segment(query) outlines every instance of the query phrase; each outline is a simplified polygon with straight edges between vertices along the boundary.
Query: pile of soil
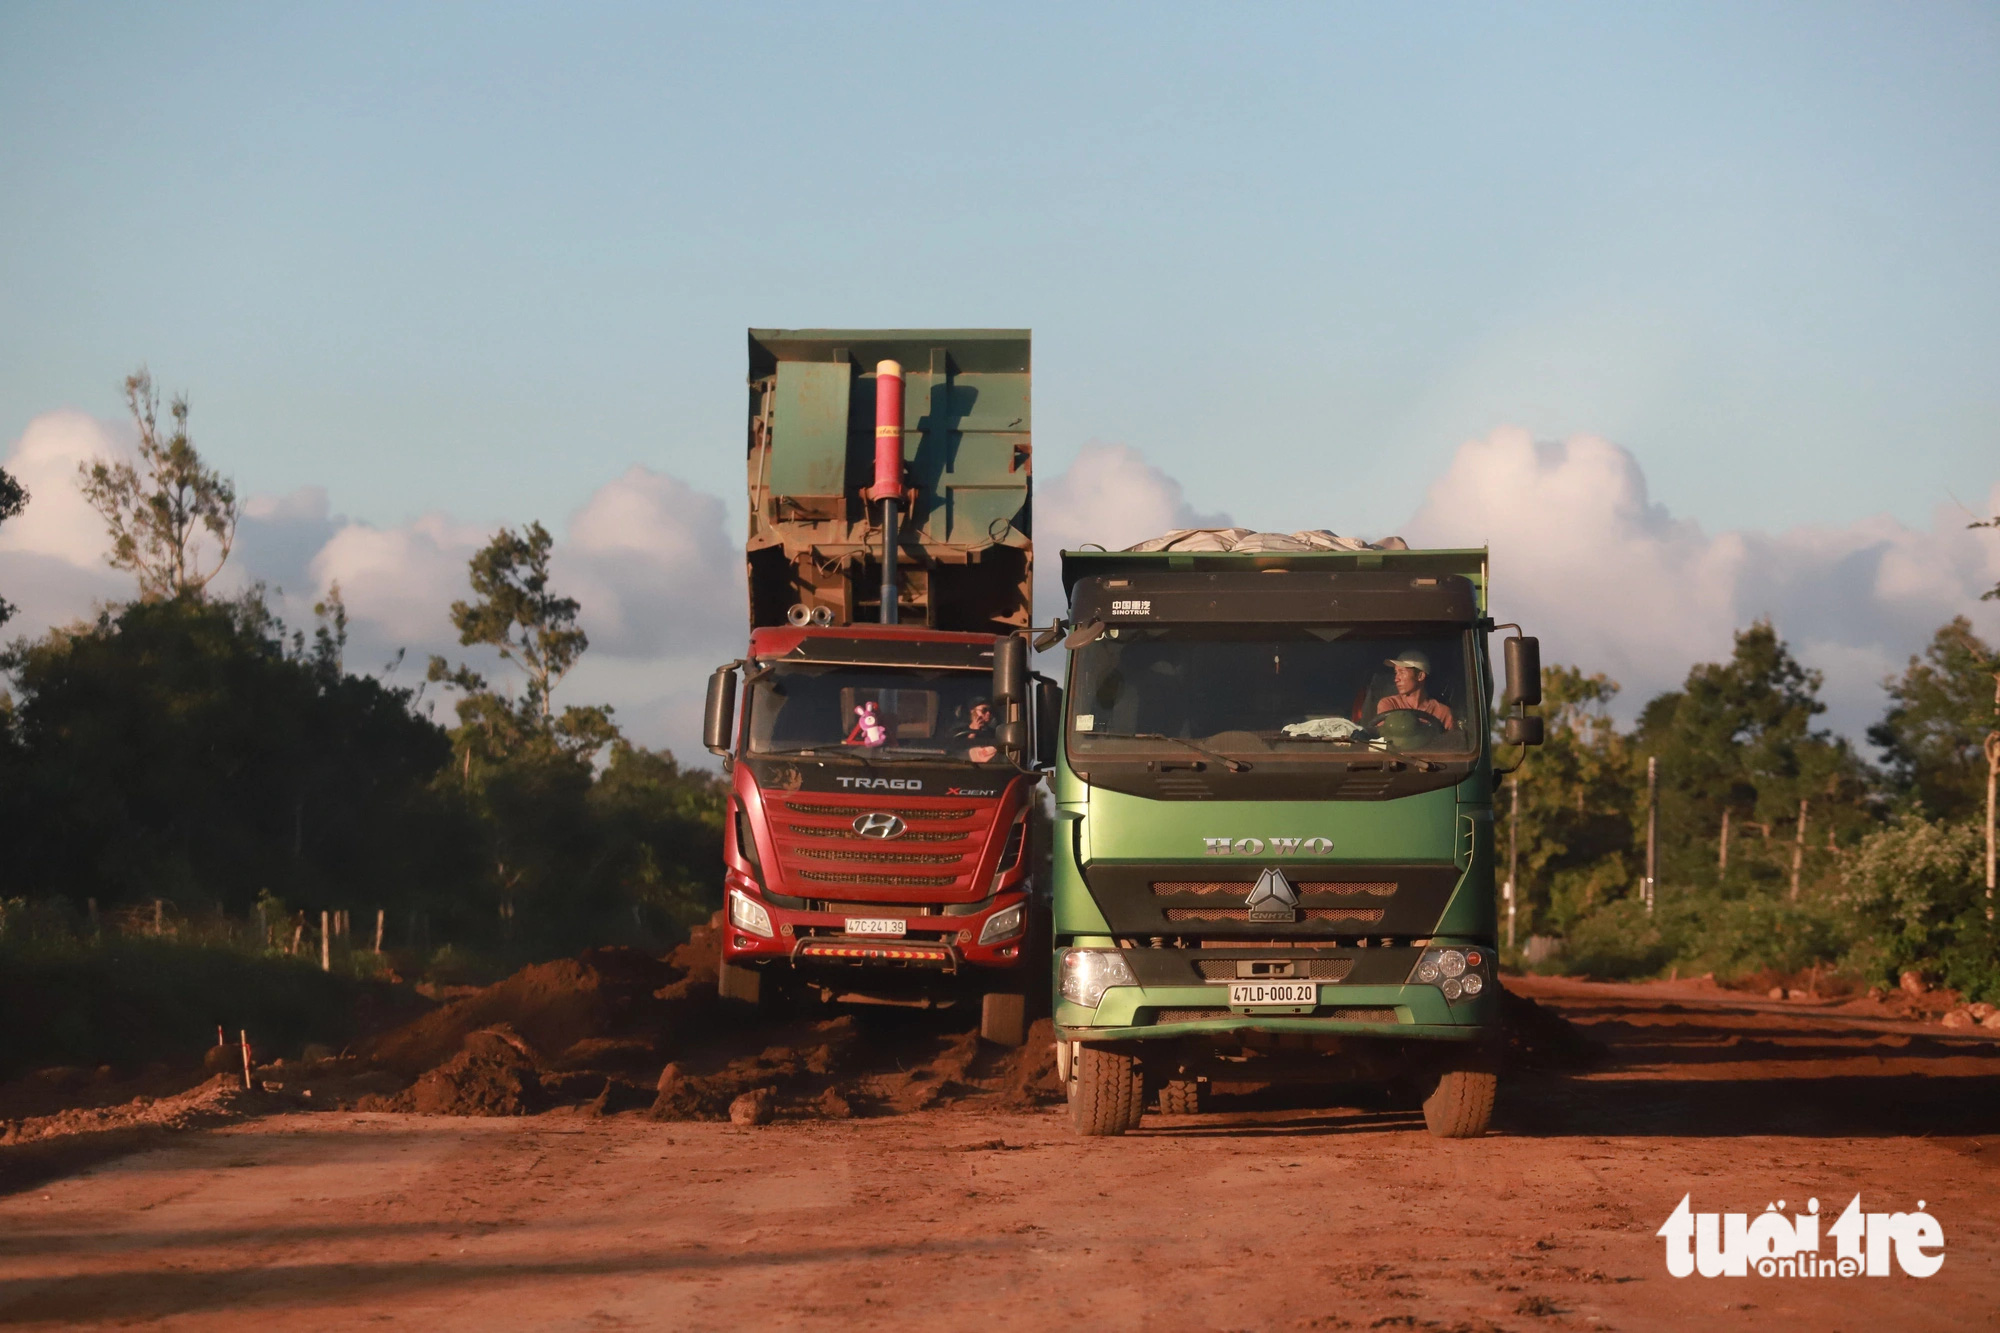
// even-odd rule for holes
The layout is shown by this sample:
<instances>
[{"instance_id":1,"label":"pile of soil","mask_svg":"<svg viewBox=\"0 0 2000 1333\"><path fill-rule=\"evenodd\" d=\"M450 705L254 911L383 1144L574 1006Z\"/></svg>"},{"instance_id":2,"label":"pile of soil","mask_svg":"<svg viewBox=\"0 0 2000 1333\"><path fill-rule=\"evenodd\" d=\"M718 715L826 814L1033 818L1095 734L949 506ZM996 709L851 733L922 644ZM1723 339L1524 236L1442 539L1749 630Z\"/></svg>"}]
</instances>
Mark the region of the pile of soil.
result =
<instances>
[{"instance_id":1,"label":"pile of soil","mask_svg":"<svg viewBox=\"0 0 2000 1333\"><path fill-rule=\"evenodd\" d=\"M357 1108L457 1115L601 1114L641 1110L661 1119L801 1119L906 1113L970 1098L1017 1107L1054 1099L1053 1031L1044 1019L1021 1050L1002 1050L979 1042L974 1004L925 1011L899 1008L804 1008L760 1014L749 1006L722 1003L716 993L722 923L719 915L664 961L630 949L594 949L574 958L531 966L494 985L451 1002L358 1048L361 1060L406 1082L398 1092L361 1097Z\"/></svg>"},{"instance_id":2,"label":"pile of soil","mask_svg":"<svg viewBox=\"0 0 2000 1333\"><path fill-rule=\"evenodd\" d=\"M147 1126L175 1130L220 1123L265 1109L266 1094L244 1088L240 1075L219 1074L176 1095L159 1098L140 1096L120 1105L71 1108L47 1115L0 1122L0 1146L14 1146L58 1137Z\"/></svg>"},{"instance_id":3,"label":"pile of soil","mask_svg":"<svg viewBox=\"0 0 2000 1333\"><path fill-rule=\"evenodd\" d=\"M1506 1063L1511 1068L1548 1071L1581 1070L1597 1066L1609 1060L1610 1048L1552 1009L1504 986L1500 987Z\"/></svg>"}]
</instances>

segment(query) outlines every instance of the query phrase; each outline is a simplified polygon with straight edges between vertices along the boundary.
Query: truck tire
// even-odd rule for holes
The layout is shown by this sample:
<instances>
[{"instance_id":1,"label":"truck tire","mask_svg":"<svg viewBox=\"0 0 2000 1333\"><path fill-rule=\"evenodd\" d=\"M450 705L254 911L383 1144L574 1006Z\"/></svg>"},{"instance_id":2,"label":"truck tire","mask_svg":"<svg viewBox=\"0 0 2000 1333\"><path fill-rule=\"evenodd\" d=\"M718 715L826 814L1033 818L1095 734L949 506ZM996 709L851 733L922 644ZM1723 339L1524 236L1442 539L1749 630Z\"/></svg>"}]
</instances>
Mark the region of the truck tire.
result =
<instances>
[{"instance_id":1,"label":"truck tire","mask_svg":"<svg viewBox=\"0 0 2000 1333\"><path fill-rule=\"evenodd\" d=\"M1026 1043L1026 996L1020 993L988 992L982 996L981 1006L980 1035L982 1039L1004 1048L1018 1048Z\"/></svg>"},{"instance_id":2,"label":"truck tire","mask_svg":"<svg viewBox=\"0 0 2000 1333\"><path fill-rule=\"evenodd\" d=\"M724 960L718 967L718 994L722 999L731 1000L762 1007L764 986L762 973L758 969L732 964Z\"/></svg>"},{"instance_id":3,"label":"truck tire","mask_svg":"<svg viewBox=\"0 0 2000 1333\"><path fill-rule=\"evenodd\" d=\"M1203 1097L1201 1084L1194 1077L1180 1076L1168 1080L1159 1088L1159 1109L1162 1114L1175 1115L1188 1115L1195 1114L1202 1110Z\"/></svg>"},{"instance_id":4,"label":"truck tire","mask_svg":"<svg viewBox=\"0 0 2000 1333\"><path fill-rule=\"evenodd\" d=\"M1142 1077L1136 1059L1085 1044L1074 1055L1068 1092L1074 1127L1082 1136L1116 1136L1138 1126L1142 1115Z\"/></svg>"},{"instance_id":5,"label":"truck tire","mask_svg":"<svg viewBox=\"0 0 2000 1333\"><path fill-rule=\"evenodd\" d=\"M1452 1139L1477 1137L1485 1133L1490 1124L1496 1098L1497 1076L1489 1071L1456 1069L1441 1073L1435 1088L1423 1102L1424 1117L1429 1132L1435 1137Z\"/></svg>"}]
</instances>

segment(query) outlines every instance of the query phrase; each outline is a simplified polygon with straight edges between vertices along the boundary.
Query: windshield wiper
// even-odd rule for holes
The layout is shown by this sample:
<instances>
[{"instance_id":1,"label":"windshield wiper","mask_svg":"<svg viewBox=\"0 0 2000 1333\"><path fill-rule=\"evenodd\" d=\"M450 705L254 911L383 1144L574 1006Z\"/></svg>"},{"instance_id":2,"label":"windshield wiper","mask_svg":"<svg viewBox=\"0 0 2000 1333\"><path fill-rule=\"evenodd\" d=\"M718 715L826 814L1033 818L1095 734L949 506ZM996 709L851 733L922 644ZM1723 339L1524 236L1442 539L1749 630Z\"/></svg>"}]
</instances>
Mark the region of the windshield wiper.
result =
<instances>
[{"instance_id":1,"label":"windshield wiper","mask_svg":"<svg viewBox=\"0 0 2000 1333\"><path fill-rule=\"evenodd\" d=\"M1253 767L1250 763L1229 757L1187 739L1169 736L1162 733L1093 733L1088 733L1091 739L1128 739L1165 741L1181 745L1220 762L1231 772L1247 772Z\"/></svg>"}]
</instances>

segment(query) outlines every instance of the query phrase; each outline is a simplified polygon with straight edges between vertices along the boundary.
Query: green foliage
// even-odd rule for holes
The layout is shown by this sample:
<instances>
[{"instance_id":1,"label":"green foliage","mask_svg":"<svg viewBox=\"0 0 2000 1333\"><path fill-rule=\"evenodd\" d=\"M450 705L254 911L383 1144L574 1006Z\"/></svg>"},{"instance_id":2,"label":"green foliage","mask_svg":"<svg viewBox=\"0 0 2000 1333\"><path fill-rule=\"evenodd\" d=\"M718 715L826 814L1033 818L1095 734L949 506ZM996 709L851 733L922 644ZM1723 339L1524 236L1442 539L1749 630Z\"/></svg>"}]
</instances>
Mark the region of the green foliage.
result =
<instances>
[{"instance_id":1,"label":"green foliage","mask_svg":"<svg viewBox=\"0 0 2000 1333\"><path fill-rule=\"evenodd\" d=\"M2000 529L2000 514L1984 520L1976 520L1966 526L1971 529ZM2000 600L2000 582L1982 594L1982 600Z\"/></svg>"},{"instance_id":2,"label":"green foliage","mask_svg":"<svg viewBox=\"0 0 2000 1333\"><path fill-rule=\"evenodd\" d=\"M1517 800L1522 928L1563 930L1625 892L1634 878L1632 807L1634 795L1630 746L1604 710L1620 686L1602 675L1587 675L1576 667L1553 666L1543 669L1543 687L1547 742L1531 751L1507 781L1500 807L1513 832L1514 804Z\"/></svg>"},{"instance_id":3,"label":"green foliage","mask_svg":"<svg viewBox=\"0 0 2000 1333\"><path fill-rule=\"evenodd\" d=\"M1575 923L1555 964L1560 970L1611 980L1659 975L1674 966L1683 977L1711 973L1726 980L1764 972L1791 974L1845 960L1860 943L1856 919L1837 903L1821 896L1793 903L1783 892L1754 891L1736 896L1665 888L1658 894L1654 912L1648 915L1640 898L1625 898Z\"/></svg>"},{"instance_id":4,"label":"green foliage","mask_svg":"<svg viewBox=\"0 0 2000 1333\"><path fill-rule=\"evenodd\" d=\"M126 400L138 432L139 463L99 460L79 465L80 489L105 522L113 544L107 562L136 576L142 600L199 597L229 556L240 511L232 483L204 463L187 434L188 399L178 394L170 404L171 429L163 436L158 418L159 399L148 371L142 368L125 381ZM198 548L204 531L217 548L211 563L205 563Z\"/></svg>"},{"instance_id":5,"label":"green foliage","mask_svg":"<svg viewBox=\"0 0 2000 1333\"><path fill-rule=\"evenodd\" d=\"M0 468L0 523L18 515L25 507L29 498L27 490L11 475L4 468ZM0 624L4 624L14 614L15 608L3 598L0 598Z\"/></svg>"},{"instance_id":6,"label":"green foliage","mask_svg":"<svg viewBox=\"0 0 2000 1333\"><path fill-rule=\"evenodd\" d=\"M1872 775L1847 743L1811 725L1825 707L1817 698L1821 676L1798 663L1767 621L1738 633L1730 662L1694 666L1682 690L1659 695L1646 706L1631 740L1641 784L1645 757L1657 757L1660 776L1659 876L1663 883L1726 888L1738 894L1789 882L1802 802L1806 803L1807 835L1800 859L1805 878L1826 874L1834 855L1827 848L1851 843L1875 821L1870 804ZM1720 864L1724 813L1732 822L1728 872Z\"/></svg>"},{"instance_id":7,"label":"green foliage","mask_svg":"<svg viewBox=\"0 0 2000 1333\"><path fill-rule=\"evenodd\" d=\"M489 646L525 676L520 699L512 701L490 689L482 676L463 665L453 668L442 658L431 658L428 679L456 686L464 695L457 708L466 744L479 746L489 759L547 745L586 759L616 737L608 706L568 706L558 715L553 708L552 693L588 648L588 637L575 623L580 608L576 599L557 596L549 586L552 537L537 521L519 534L504 527L470 561L470 582L478 600L453 602L450 615L464 646Z\"/></svg>"},{"instance_id":8,"label":"green foliage","mask_svg":"<svg viewBox=\"0 0 2000 1333\"><path fill-rule=\"evenodd\" d=\"M1961 615L1939 629L1921 657L1912 656L1902 676L1884 682L1892 703L1882 721L1869 728L1869 739L1883 750L1892 789L1906 801L1914 801L1932 815L1955 819L1983 812L1988 764L1983 749L1985 737L2000 726L2000 656L1973 632L1970 622Z\"/></svg>"},{"instance_id":9,"label":"green foliage","mask_svg":"<svg viewBox=\"0 0 2000 1333\"><path fill-rule=\"evenodd\" d=\"M187 944L175 940L113 937L98 941L49 933L23 935L10 930L0 937L0 1009L8 1018L0 1027L0 1079L34 1066L114 1064L125 1067L193 1058L213 1043L217 1025L234 1041L239 1030L249 1030L254 1045L269 1055L295 1055L307 1041L339 1046L350 1038L370 1005L389 1001L384 987L325 972L306 962L217 944Z\"/></svg>"},{"instance_id":10,"label":"green foliage","mask_svg":"<svg viewBox=\"0 0 2000 1333\"><path fill-rule=\"evenodd\" d=\"M254 594L234 603L210 603L188 598L136 603L101 615L94 625L15 645L3 659L19 690L0 764L13 798L0 806L12 888L31 895L95 897L103 907L152 898L215 902L241 914L267 888L304 901L343 907L405 902L451 864L436 835L450 819L428 789L449 748L442 731L408 711L409 693L339 671L337 641L328 633L286 651L282 629Z\"/></svg>"},{"instance_id":11,"label":"green foliage","mask_svg":"<svg viewBox=\"0 0 2000 1333\"><path fill-rule=\"evenodd\" d=\"M1864 841L1844 876L1844 904L1864 926L1873 945L1880 979L1890 980L1904 967L1928 971L1969 998L2000 1000L2000 936L1986 914L1993 905L1985 896L1983 835L1974 825L1928 820L1919 813L1904 813Z\"/></svg>"}]
</instances>

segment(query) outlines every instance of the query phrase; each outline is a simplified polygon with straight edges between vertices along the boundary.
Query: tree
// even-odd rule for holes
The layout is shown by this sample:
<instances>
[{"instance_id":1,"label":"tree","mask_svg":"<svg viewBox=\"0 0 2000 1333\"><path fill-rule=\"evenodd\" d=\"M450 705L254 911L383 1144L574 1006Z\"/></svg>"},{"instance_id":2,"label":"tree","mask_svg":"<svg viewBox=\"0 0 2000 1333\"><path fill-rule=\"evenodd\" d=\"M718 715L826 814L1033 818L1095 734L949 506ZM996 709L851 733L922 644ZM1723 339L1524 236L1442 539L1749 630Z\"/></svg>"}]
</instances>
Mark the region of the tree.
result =
<instances>
[{"instance_id":1,"label":"tree","mask_svg":"<svg viewBox=\"0 0 2000 1333\"><path fill-rule=\"evenodd\" d=\"M1907 800L1920 803L1929 816L1951 820L1970 818L1982 807L1988 768L1984 751L1985 736L1995 728L1995 673L2000 670L2000 656L1974 632L1970 621L1961 615L1938 629L1922 655L1911 657L1903 674L1883 682L1891 702L1882 720L1869 728L1868 739L1884 751L1886 769L1894 790Z\"/></svg>"},{"instance_id":2,"label":"tree","mask_svg":"<svg viewBox=\"0 0 2000 1333\"><path fill-rule=\"evenodd\" d=\"M409 711L410 692L339 671L337 633L287 651L283 630L255 594L227 601L180 598L131 604L13 649L0 662L19 685L11 726L18 763L0 807L0 844L8 848L9 891L96 898L103 906L154 896L246 912L264 888L296 901L343 907L394 906L472 869L473 843L451 826L432 790L433 776L450 760L449 742L437 726Z\"/></svg>"},{"instance_id":3,"label":"tree","mask_svg":"<svg viewBox=\"0 0 2000 1333\"><path fill-rule=\"evenodd\" d=\"M1967 525L1971 529L2000 529L2000 514L1985 520L1977 520ZM2000 600L2000 582L1982 594L1982 600Z\"/></svg>"},{"instance_id":4,"label":"tree","mask_svg":"<svg viewBox=\"0 0 2000 1333\"><path fill-rule=\"evenodd\" d=\"M1643 710L1635 736L1635 761L1657 756L1661 772L1661 878L1686 884L1789 879L1795 897L1817 829L1852 839L1866 824L1867 771L1847 743L1812 725L1825 706L1818 698L1821 676L1798 662L1767 620L1736 634L1730 661L1695 665L1681 690L1656 696ZM1723 839L1761 833L1762 857L1730 856L1724 871Z\"/></svg>"},{"instance_id":5,"label":"tree","mask_svg":"<svg viewBox=\"0 0 2000 1333\"><path fill-rule=\"evenodd\" d=\"M1970 999L2000 999L2000 946L1981 888L1979 835L1970 824L1925 819L1919 810L1898 814L1887 827L1862 840L1857 854L1844 869L1844 904L1859 916L1867 930L1865 941L1886 981L1905 967L1928 971Z\"/></svg>"},{"instance_id":6,"label":"tree","mask_svg":"<svg viewBox=\"0 0 2000 1333\"><path fill-rule=\"evenodd\" d=\"M540 743L551 743L570 756L587 759L616 736L609 706L569 706L556 714L551 696L588 647L588 636L575 624L580 605L572 598L557 596L550 586L549 559L554 541L539 522L531 522L520 535L504 527L469 562L470 583L478 601L454 601L450 614L463 646L488 645L526 677L519 700L509 700L491 689L483 676L464 665L453 668L441 657L430 658L428 680L454 685L465 695L457 708L466 745L477 741L489 760Z\"/></svg>"},{"instance_id":7,"label":"tree","mask_svg":"<svg viewBox=\"0 0 2000 1333\"><path fill-rule=\"evenodd\" d=\"M125 380L126 400L139 434L138 462L96 460L79 466L80 488L90 504L103 518L113 542L107 563L136 575L142 601L200 597L229 556L240 511L232 483L204 464L186 429L190 406L184 393L176 396L170 406L171 428L163 435L158 416L159 398L148 371L143 367ZM204 532L217 548L207 563L199 549Z\"/></svg>"},{"instance_id":8,"label":"tree","mask_svg":"<svg viewBox=\"0 0 2000 1333\"><path fill-rule=\"evenodd\" d=\"M1624 892L1633 880L1634 831L1631 814L1636 796L1629 745L1605 710L1620 686L1601 674L1587 674L1578 667L1550 666L1543 670L1543 708L1548 739L1506 781L1515 787L1502 817L1512 819L1512 799L1518 799L1522 876L1516 891L1530 914L1529 929L1543 916L1557 930Z\"/></svg>"},{"instance_id":9,"label":"tree","mask_svg":"<svg viewBox=\"0 0 2000 1333\"><path fill-rule=\"evenodd\" d=\"M29 498L29 492L11 475L4 468L0 468L0 523L18 515L25 507ZM14 613L16 608L0 597L0 624L4 624Z\"/></svg>"}]
</instances>

